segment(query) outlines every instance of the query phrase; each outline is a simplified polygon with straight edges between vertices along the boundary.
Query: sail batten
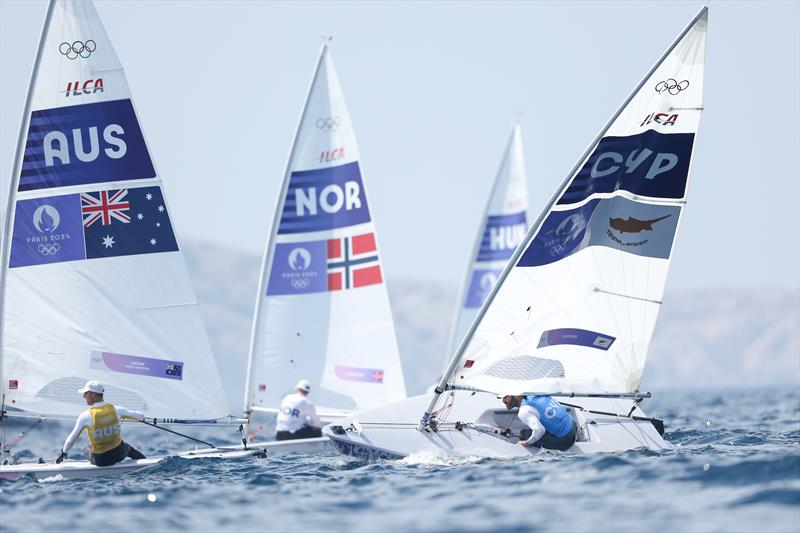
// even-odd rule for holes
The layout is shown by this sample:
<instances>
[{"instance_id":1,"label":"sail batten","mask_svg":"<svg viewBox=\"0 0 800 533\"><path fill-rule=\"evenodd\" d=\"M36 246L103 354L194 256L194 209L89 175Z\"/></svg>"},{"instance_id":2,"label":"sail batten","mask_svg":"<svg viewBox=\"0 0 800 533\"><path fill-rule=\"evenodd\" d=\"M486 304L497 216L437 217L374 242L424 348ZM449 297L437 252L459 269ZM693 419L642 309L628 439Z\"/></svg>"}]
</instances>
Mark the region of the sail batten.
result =
<instances>
[{"instance_id":1,"label":"sail batten","mask_svg":"<svg viewBox=\"0 0 800 533\"><path fill-rule=\"evenodd\" d=\"M275 408L300 378L317 385L314 401L325 408L348 409L375 405L405 397L405 390L374 220L366 189L355 136L327 43L322 47L290 153L273 222L263 260L252 333L245 401L245 412Z\"/></svg>"},{"instance_id":2,"label":"sail batten","mask_svg":"<svg viewBox=\"0 0 800 533\"><path fill-rule=\"evenodd\" d=\"M158 418L204 420L228 417L229 411L186 266L172 224L172 215L131 97L123 69L91 1L54 0L50 5L37 56L19 141L4 238L2 316L2 388L8 407L51 416L74 416L86 406L77 391L90 378L106 384L106 399Z\"/></svg>"}]
</instances>

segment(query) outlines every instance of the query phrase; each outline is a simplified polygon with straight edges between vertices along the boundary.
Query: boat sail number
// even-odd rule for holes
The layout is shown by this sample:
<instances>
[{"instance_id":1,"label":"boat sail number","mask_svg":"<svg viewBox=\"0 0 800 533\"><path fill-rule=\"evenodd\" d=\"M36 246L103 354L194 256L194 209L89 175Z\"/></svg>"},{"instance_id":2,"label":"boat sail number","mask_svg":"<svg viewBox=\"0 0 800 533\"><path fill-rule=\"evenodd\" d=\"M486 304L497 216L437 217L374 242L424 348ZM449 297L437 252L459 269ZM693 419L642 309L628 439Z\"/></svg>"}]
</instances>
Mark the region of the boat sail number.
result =
<instances>
[{"instance_id":1,"label":"boat sail number","mask_svg":"<svg viewBox=\"0 0 800 533\"><path fill-rule=\"evenodd\" d=\"M675 167L678 162L678 155L673 153L656 153L646 147L629 152L626 157L621 153L613 151L601 153L595 161L590 174L592 178L599 178L617 173L624 169L625 174L630 174L643 164L649 164L649 167L643 179L651 180Z\"/></svg>"},{"instance_id":2,"label":"boat sail number","mask_svg":"<svg viewBox=\"0 0 800 533\"><path fill-rule=\"evenodd\" d=\"M312 232L350 226L367 222L371 220L358 163L353 162L342 165L319 169L292 172L283 208L279 230L280 234Z\"/></svg>"},{"instance_id":3,"label":"boat sail number","mask_svg":"<svg viewBox=\"0 0 800 533\"><path fill-rule=\"evenodd\" d=\"M45 164L49 167L55 165L57 160L59 164L71 164L70 151L80 162L91 162L96 160L101 154L98 127L92 126L85 130L77 128L73 129L71 133L72 143L68 136L61 131L51 131L46 134L43 141ZM102 136L104 147L102 151L107 158L118 159L124 157L127 152L127 145L122 137L125 133L124 128L118 124L109 124L102 129Z\"/></svg>"},{"instance_id":4,"label":"boat sail number","mask_svg":"<svg viewBox=\"0 0 800 533\"><path fill-rule=\"evenodd\" d=\"M130 99L123 99L32 111L26 147L30 153L23 162L19 187L19 191L93 183L101 183L113 180L148 179L156 175Z\"/></svg>"}]
</instances>

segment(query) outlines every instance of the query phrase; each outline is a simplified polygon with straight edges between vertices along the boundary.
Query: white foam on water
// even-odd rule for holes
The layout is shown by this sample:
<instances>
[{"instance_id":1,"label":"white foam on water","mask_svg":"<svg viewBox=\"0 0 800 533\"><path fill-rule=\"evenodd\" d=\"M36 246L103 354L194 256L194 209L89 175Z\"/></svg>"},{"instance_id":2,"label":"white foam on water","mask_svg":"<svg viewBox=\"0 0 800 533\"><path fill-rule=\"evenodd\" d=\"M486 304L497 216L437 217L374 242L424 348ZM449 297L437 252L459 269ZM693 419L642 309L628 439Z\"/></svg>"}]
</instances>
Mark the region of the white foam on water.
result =
<instances>
[{"instance_id":1,"label":"white foam on water","mask_svg":"<svg viewBox=\"0 0 800 533\"><path fill-rule=\"evenodd\" d=\"M456 466L464 464L474 463L491 455L456 453L449 453L439 450L424 450L410 455L398 460L397 464L424 466Z\"/></svg>"},{"instance_id":2,"label":"white foam on water","mask_svg":"<svg viewBox=\"0 0 800 533\"><path fill-rule=\"evenodd\" d=\"M44 478L38 479L39 484L40 483L45 483L62 481L66 479L60 474L56 474L56 475Z\"/></svg>"}]
</instances>

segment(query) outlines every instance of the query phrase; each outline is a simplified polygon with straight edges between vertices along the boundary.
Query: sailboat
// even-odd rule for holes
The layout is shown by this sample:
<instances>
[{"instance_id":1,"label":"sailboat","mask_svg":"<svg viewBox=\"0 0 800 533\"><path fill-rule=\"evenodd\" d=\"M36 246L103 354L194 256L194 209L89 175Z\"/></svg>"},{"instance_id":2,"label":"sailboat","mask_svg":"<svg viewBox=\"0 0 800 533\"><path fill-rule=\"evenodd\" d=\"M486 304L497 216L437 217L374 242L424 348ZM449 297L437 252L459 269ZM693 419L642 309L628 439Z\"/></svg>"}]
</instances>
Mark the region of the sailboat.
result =
<instances>
[{"instance_id":1,"label":"sailboat","mask_svg":"<svg viewBox=\"0 0 800 533\"><path fill-rule=\"evenodd\" d=\"M106 384L106 400L143 413L160 424L239 424L231 417L183 256L173 229L173 218L141 128L122 67L91 1L52 0L48 6L22 119L6 212L0 273L0 384L2 392L2 415L74 420L86 407L78 390L89 378ZM112 467L97 467L85 461L0 466L0 476L11 479L30 472L36 476L90 477L134 471L156 466L161 458L122 462ZM255 454L236 450L236 456Z\"/></svg>"},{"instance_id":2,"label":"sailboat","mask_svg":"<svg viewBox=\"0 0 800 533\"><path fill-rule=\"evenodd\" d=\"M651 395L638 390L663 293L678 224L686 203L686 188L693 147L703 105L703 77L708 9L704 6L653 66L583 154L518 247L470 327L433 394L414 397L401 402L354 414L324 429L342 453L373 458L398 458L420 452L485 454L506 457L540 453L539 448L518 446L523 428L515 410L505 409L496 397L511 394L556 396L578 425L577 441L566 453L609 452L640 448L658 450L670 447L662 437L663 423L644 414L639 403Z\"/></svg>"},{"instance_id":3,"label":"sailboat","mask_svg":"<svg viewBox=\"0 0 800 533\"><path fill-rule=\"evenodd\" d=\"M255 310L245 391L244 411L249 420L258 414L275 415L283 397L292 391L300 378L313 383L312 396L322 420L336 420L355 410L404 399L406 392L373 215L368 200L355 134L327 41L322 46L289 156L263 260ZM280 448L307 451L331 444L326 437L263 444L277 452Z\"/></svg>"},{"instance_id":4,"label":"sailboat","mask_svg":"<svg viewBox=\"0 0 800 533\"><path fill-rule=\"evenodd\" d=\"M527 224L528 197L521 129L519 124L515 123L504 153L481 224L472 252L470 264L459 294L458 303L451 328L446 354L453 354L502 272L503 268L526 233ZM443 365L449 363L449 358Z\"/></svg>"}]
</instances>

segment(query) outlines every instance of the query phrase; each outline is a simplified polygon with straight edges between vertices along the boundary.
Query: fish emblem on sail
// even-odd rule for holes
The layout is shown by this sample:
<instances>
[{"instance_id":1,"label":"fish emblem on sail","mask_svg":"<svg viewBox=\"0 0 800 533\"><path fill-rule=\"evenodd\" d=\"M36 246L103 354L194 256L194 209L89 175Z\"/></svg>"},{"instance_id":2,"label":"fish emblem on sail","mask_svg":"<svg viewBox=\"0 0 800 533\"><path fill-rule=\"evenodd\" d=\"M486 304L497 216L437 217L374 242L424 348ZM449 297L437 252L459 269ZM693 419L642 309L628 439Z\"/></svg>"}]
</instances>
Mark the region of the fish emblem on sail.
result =
<instances>
[{"instance_id":1,"label":"fish emblem on sail","mask_svg":"<svg viewBox=\"0 0 800 533\"><path fill-rule=\"evenodd\" d=\"M649 220L639 220L630 216L626 219L618 218L613 218L609 219L609 226L621 233L638 233L642 231L653 231L653 224L670 217L672 215L666 215L661 217Z\"/></svg>"}]
</instances>

